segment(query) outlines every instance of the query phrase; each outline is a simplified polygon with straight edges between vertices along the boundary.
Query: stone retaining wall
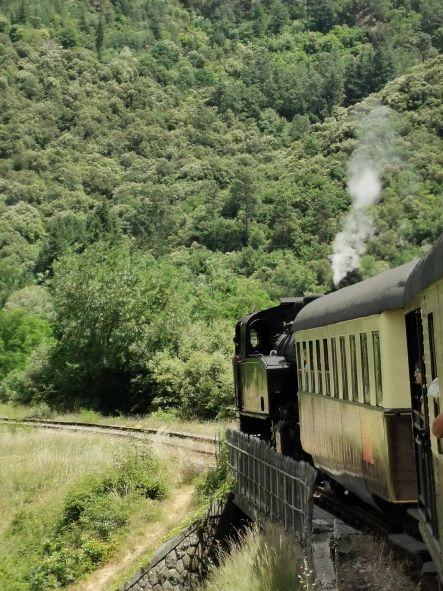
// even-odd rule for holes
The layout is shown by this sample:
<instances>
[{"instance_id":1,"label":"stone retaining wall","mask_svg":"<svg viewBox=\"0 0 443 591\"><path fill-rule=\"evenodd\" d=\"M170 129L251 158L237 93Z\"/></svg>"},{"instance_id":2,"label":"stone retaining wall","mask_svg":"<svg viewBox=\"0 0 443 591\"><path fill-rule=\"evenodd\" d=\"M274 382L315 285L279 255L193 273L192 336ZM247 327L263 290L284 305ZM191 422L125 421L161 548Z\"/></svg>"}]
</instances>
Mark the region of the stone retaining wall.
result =
<instances>
[{"instance_id":1,"label":"stone retaining wall","mask_svg":"<svg viewBox=\"0 0 443 591\"><path fill-rule=\"evenodd\" d=\"M194 584L202 579L209 563L216 555L218 549L235 529L240 526L245 517L229 500L227 503L214 503L203 522L191 525L178 535L163 545L156 553L147 567L138 572L127 584L122 587L121 591L188 591Z\"/></svg>"}]
</instances>

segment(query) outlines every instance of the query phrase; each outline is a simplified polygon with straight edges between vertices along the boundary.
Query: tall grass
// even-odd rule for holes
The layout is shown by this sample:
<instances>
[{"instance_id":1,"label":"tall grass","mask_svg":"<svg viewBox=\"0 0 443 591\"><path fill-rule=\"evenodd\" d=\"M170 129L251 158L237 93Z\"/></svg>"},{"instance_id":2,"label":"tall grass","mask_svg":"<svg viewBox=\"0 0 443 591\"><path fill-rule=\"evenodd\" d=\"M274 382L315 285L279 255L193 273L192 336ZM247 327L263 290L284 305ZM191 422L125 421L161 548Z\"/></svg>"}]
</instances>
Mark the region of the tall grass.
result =
<instances>
[{"instance_id":1,"label":"tall grass","mask_svg":"<svg viewBox=\"0 0 443 591\"><path fill-rule=\"evenodd\" d=\"M128 444L120 439L91 434L83 434L80 438L71 433L37 430L31 428L11 426L0 428L0 518L3 525L9 521L16 510L24 507L57 502L72 485L76 481L83 477L94 474L99 476L105 472L113 465L116 456L123 453Z\"/></svg>"},{"instance_id":2,"label":"tall grass","mask_svg":"<svg viewBox=\"0 0 443 591\"><path fill-rule=\"evenodd\" d=\"M268 527L263 533L254 527L238 542L233 542L228 552L223 552L220 557L220 565L211 567L206 583L201 587L200 591L301 591L306 589L303 573L303 561L300 549L291 538L281 534L276 528Z\"/></svg>"},{"instance_id":3,"label":"tall grass","mask_svg":"<svg viewBox=\"0 0 443 591\"><path fill-rule=\"evenodd\" d=\"M109 558L128 533L134 518L148 521L156 517L157 499L165 495L164 468L152 458L146 444L89 434L51 432L13 426L0 428L0 590L5 591L39 591L63 587L96 568Z\"/></svg>"}]
</instances>

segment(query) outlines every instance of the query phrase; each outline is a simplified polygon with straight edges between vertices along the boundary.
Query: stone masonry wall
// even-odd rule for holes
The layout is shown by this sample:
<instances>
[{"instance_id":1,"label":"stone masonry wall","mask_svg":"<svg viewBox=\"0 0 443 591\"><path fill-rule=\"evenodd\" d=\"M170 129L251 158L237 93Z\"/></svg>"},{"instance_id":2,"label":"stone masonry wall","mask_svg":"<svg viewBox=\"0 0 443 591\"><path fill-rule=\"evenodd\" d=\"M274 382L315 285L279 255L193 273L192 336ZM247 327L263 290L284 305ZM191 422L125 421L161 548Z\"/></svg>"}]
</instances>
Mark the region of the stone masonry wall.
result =
<instances>
[{"instance_id":1,"label":"stone masonry wall","mask_svg":"<svg viewBox=\"0 0 443 591\"><path fill-rule=\"evenodd\" d=\"M201 580L205 573L208 563L215 555L220 544L229 534L234 524L239 524L239 515L232 515L236 508L229 502L221 504L214 502L203 523L193 524L161 547L154 556L148 566L137 573L127 584L122 587L121 591L187 591L192 588L193 584Z\"/></svg>"}]
</instances>

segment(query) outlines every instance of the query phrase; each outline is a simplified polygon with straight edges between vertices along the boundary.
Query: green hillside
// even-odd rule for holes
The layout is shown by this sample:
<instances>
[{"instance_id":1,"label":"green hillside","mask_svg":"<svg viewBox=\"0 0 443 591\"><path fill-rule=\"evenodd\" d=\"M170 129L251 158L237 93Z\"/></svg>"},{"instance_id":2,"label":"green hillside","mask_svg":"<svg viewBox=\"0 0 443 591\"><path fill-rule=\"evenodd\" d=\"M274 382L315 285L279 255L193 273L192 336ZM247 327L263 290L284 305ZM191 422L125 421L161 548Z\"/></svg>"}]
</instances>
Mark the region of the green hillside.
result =
<instances>
[{"instance_id":1,"label":"green hillside","mask_svg":"<svg viewBox=\"0 0 443 591\"><path fill-rule=\"evenodd\" d=\"M426 249L443 230L441 186L441 123L443 10L439 1L342 0L188 1L134 0L0 1L1 110L0 115L0 303L0 375L3 399L128 410L173 407L185 415L215 416L232 404L230 358L233 321L245 312L262 307L281 296L332 288L331 257L333 237L340 231L351 200L346 190L347 166L367 114L376 104L390 108L389 123L395 131L396 154L383 169L381 200L372 209L374 227L358 273L363 277L408 260Z\"/></svg>"}]
</instances>

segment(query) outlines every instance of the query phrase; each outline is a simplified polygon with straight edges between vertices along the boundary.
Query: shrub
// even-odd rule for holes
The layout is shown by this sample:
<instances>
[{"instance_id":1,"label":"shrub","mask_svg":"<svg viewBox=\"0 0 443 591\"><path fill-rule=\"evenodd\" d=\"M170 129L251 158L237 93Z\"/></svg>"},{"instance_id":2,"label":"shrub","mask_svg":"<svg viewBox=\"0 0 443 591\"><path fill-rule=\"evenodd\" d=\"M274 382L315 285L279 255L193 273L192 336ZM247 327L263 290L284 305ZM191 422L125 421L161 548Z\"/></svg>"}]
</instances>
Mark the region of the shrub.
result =
<instances>
[{"instance_id":1,"label":"shrub","mask_svg":"<svg viewBox=\"0 0 443 591\"><path fill-rule=\"evenodd\" d=\"M166 486L158 475L159 467L150 455L145 446L139 446L132 452L121 457L111 471L100 478L90 479L81 483L66 497L60 514L41 550L41 559L38 565L32 568L28 574L27 579L31 591L41 591L67 585L98 566L111 554L120 535L128 523L136 504L147 498L155 500L163 498L166 493ZM25 513L16 516L12 525L17 530L31 517Z\"/></svg>"},{"instance_id":2,"label":"shrub","mask_svg":"<svg viewBox=\"0 0 443 591\"><path fill-rule=\"evenodd\" d=\"M0 310L0 379L4 378L10 372L17 369L23 369L32 351L41 343L50 341L52 331L48 322L41 317L30 314L23 308L12 308L8 309Z\"/></svg>"}]
</instances>

